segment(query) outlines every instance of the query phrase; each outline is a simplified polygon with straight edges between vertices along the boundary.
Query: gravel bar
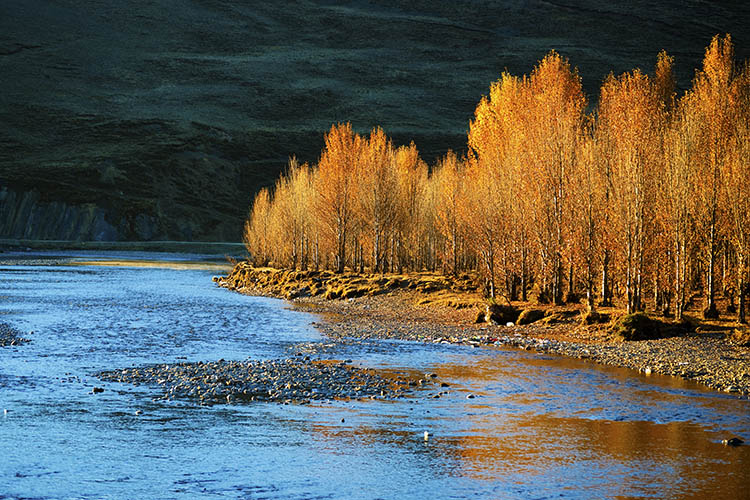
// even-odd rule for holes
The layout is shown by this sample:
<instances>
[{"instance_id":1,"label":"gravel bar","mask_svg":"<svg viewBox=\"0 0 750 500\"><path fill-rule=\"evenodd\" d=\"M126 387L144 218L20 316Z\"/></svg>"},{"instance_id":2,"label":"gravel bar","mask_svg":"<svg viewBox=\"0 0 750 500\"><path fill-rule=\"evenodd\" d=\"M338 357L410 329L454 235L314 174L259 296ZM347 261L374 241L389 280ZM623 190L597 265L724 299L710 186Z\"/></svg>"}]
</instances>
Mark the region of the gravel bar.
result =
<instances>
[{"instance_id":1,"label":"gravel bar","mask_svg":"<svg viewBox=\"0 0 750 500\"><path fill-rule=\"evenodd\" d=\"M379 373L371 369L354 367L343 362L288 358L262 361L228 361L164 364L100 372L96 375L104 381L161 386L164 399L196 399L205 404L230 403L237 401L267 401L304 404L315 400L388 399L402 398L427 381L414 380L404 375Z\"/></svg>"},{"instance_id":2,"label":"gravel bar","mask_svg":"<svg viewBox=\"0 0 750 500\"><path fill-rule=\"evenodd\" d=\"M21 332L9 325L4 323L0 323L0 347L15 346L21 345L25 343L30 342L30 340L25 338L21 337Z\"/></svg>"}]
</instances>

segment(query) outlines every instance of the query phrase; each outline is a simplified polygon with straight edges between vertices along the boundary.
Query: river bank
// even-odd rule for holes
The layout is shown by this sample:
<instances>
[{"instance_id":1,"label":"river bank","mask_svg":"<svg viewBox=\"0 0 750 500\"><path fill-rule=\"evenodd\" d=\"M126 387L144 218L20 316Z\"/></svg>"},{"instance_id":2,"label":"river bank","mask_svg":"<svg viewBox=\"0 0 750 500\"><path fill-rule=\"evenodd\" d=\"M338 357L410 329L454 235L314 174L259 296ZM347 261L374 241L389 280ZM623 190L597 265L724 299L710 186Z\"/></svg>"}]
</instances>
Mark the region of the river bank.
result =
<instances>
[{"instance_id":1,"label":"river bank","mask_svg":"<svg viewBox=\"0 0 750 500\"><path fill-rule=\"evenodd\" d=\"M750 397L750 348L732 343L723 331L698 329L666 338L625 342L618 339L607 327L600 325L582 325L577 315L571 315L556 322L509 326L475 322L478 309L471 307L452 307L458 299L444 300L429 300L418 286L388 288L386 278L382 278L385 288L381 293L367 294L367 283L359 284L356 292L343 299L330 298L330 292L311 295L294 288L260 283L246 269L244 275L235 272L227 278L215 279L219 285L244 294L274 296L290 300L295 308L323 315L324 321L315 325L322 332L333 339L358 338L397 339L433 343L469 344L475 346L507 346L547 354L567 356L603 364L633 369L647 376L659 374L692 380L712 389L745 398Z\"/></svg>"}]
</instances>

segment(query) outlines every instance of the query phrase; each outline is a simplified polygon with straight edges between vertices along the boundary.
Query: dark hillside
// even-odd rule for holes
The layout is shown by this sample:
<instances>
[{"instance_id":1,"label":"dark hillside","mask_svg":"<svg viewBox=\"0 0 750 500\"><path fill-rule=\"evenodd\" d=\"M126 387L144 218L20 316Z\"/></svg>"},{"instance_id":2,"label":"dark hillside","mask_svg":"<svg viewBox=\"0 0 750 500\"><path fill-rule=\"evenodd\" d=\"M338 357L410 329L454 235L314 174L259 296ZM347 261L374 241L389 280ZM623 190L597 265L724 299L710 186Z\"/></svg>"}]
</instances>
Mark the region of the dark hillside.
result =
<instances>
[{"instance_id":1,"label":"dark hillside","mask_svg":"<svg viewBox=\"0 0 750 500\"><path fill-rule=\"evenodd\" d=\"M290 154L314 163L321 149L323 135L333 122L350 121L359 132L380 124L399 143L414 140L428 162L449 149L463 150L468 122L479 99L503 69L526 74L549 49L556 49L579 67L587 91L594 96L605 74L640 67L650 70L660 48L675 56L680 87L686 88L713 34L731 32L742 59L750 55L750 7L744 2L673 1L607 3L593 0L556 2L536 1L307 1L267 2L202 0L3 0L0 4L0 237L111 239L165 239L238 240L250 200L259 186L270 185Z\"/></svg>"}]
</instances>

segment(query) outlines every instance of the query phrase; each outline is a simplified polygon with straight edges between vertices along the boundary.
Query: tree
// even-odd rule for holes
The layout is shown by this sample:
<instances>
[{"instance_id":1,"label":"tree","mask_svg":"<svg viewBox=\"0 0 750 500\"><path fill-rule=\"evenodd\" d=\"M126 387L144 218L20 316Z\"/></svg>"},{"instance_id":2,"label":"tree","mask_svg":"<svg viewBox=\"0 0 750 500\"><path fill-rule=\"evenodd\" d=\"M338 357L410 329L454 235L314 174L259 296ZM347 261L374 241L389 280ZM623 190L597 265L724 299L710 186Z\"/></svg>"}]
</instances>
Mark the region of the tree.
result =
<instances>
[{"instance_id":1,"label":"tree","mask_svg":"<svg viewBox=\"0 0 750 500\"><path fill-rule=\"evenodd\" d=\"M694 161L701 165L700 176L695 186L701 202L697 221L701 228L699 234L703 235L706 266L706 308L703 315L710 318L718 317L715 301L715 266L720 232L721 188L721 175L726 167L733 133L734 121L734 110L730 102L730 89L733 83L734 72L733 48L730 35L726 35L723 39L718 36L714 37L705 52L702 70L698 71L690 91L682 99L687 105L686 113L694 114L700 126Z\"/></svg>"},{"instance_id":2,"label":"tree","mask_svg":"<svg viewBox=\"0 0 750 500\"><path fill-rule=\"evenodd\" d=\"M451 273L456 274L458 270L458 255L460 246L461 232L460 204L465 195L464 190L464 178L466 174L463 163L459 160L453 152L449 151L444 157L440 159L433 173L432 178L435 188L436 199L435 210L437 228L449 248L448 257L442 260L450 262Z\"/></svg>"},{"instance_id":3,"label":"tree","mask_svg":"<svg viewBox=\"0 0 750 500\"><path fill-rule=\"evenodd\" d=\"M569 239L567 232L570 225L571 208L570 203L570 176L576 160L576 147L583 123L586 101L577 71L571 67L568 61L552 50L536 67L529 78L530 97L523 125L525 150L524 160L531 189L531 196L536 200L535 223L538 232L543 263L548 266L544 278L551 286L551 294L555 303L563 303L563 272L564 254L570 250L565 246Z\"/></svg>"},{"instance_id":4,"label":"tree","mask_svg":"<svg viewBox=\"0 0 750 500\"><path fill-rule=\"evenodd\" d=\"M267 188L262 188L255 197L250 212L250 214L245 224L243 239L248 252L256 265L267 265L269 258L269 244L268 229L270 228L269 221L269 215L271 202L269 192Z\"/></svg>"},{"instance_id":5,"label":"tree","mask_svg":"<svg viewBox=\"0 0 750 500\"><path fill-rule=\"evenodd\" d=\"M424 236L427 231L426 227L430 224L426 206L426 189L428 177L428 167L420 158L414 142L407 147L403 145L395 150L395 164L397 187L397 206L395 251L397 256L399 272L405 267L413 269L418 266L421 250L424 244Z\"/></svg>"},{"instance_id":6,"label":"tree","mask_svg":"<svg viewBox=\"0 0 750 500\"><path fill-rule=\"evenodd\" d=\"M368 140L363 143L361 153L357 163L357 193L356 202L363 226L370 234L372 249L372 268L374 272L385 272L386 253L385 249L392 234L396 223L398 186L396 174L394 152L392 144L380 127L372 130Z\"/></svg>"},{"instance_id":7,"label":"tree","mask_svg":"<svg viewBox=\"0 0 750 500\"><path fill-rule=\"evenodd\" d=\"M725 201L728 236L737 258L736 273L737 291L739 295L738 322L746 324L746 301L750 279L750 65L746 65L743 71L735 80L730 97L730 101L735 117L734 122L736 126L729 147L730 151L728 160L722 163L723 197Z\"/></svg>"},{"instance_id":8,"label":"tree","mask_svg":"<svg viewBox=\"0 0 750 500\"><path fill-rule=\"evenodd\" d=\"M574 241L574 248L583 269L582 277L586 292L587 306L590 312L595 309L595 290L597 271L601 253L603 216L605 209L606 178L603 171L599 166L599 151L590 126L580 136L575 167L572 177L572 183L575 187L577 194L574 198L573 207L573 221L572 230Z\"/></svg>"},{"instance_id":9,"label":"tree","mask_svg":"<svg viewBox=\"0 0 750 500\"><path fill-rule=\"evenodd\" d=\"M611 75L605 82L601 90L599 105L598 135L603 147L608 151L607 158L609 165L611 199L609 207L611 216L610 221L615 225L625 257L625 279L628 314L641 309L647 243L653 233L652 212L654 199L655 177L662 159L661 144L664 122L664 108L655 87L647 76L636 69L617 78Z\"/></svg>"},{"instance_id":10,"label":"tree","mask_svg":"<svg viewBox=\"0 0 750 500\"><path fill-rule=\"evenodd\" d=\"M339 272L343 272L347 261L347 246L353 221L355 177L357 170L357 162L363 146L362 138L353 132L350 123L333 126L325 137L325 148L318 163L315 190L317 195L316 204L316 214L322 222L328 237L333 242L335 268Z\"/></svg>"}]
</instances>

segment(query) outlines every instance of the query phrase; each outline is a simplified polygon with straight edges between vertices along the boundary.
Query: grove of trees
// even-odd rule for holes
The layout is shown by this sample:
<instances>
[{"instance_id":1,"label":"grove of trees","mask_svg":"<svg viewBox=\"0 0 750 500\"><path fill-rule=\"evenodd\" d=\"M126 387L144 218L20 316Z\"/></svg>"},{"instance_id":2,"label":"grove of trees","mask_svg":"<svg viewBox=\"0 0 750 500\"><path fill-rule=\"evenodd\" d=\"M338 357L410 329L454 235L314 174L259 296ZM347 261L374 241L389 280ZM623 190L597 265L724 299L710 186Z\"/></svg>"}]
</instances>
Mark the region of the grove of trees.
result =
<instances>
[{"instance_id":1,"label":"grove of trees","mask_svg":"<svg viewBox=\"0 0 750 500\"><path fill-rule=\"evenodd\" d=\"M702 291L706 317L717 317L716 294L729 298L727 309L745 323L750 280L750 64L735 62L731 37L713 38L689 90L676 96L672 57L660 52L652 76L637 69L603 81L596 108L589 108L576 68L553 50L527 76L518 77L504 72L478 104L468 132L468 153L464 158L450 152L431 167L421 160L414 144L396 147L380 127L360 136L348 123L331 126L318 165L300 164L293 158L273 189L257 193L245 229L245 242L255 264L293 268L391 272L428 270L454 274L477 270L487 296L558 303L584 298L590 309L619 302L629 313L649 307L680 319L692 295Z\"/></svg>"}]
</instances>

